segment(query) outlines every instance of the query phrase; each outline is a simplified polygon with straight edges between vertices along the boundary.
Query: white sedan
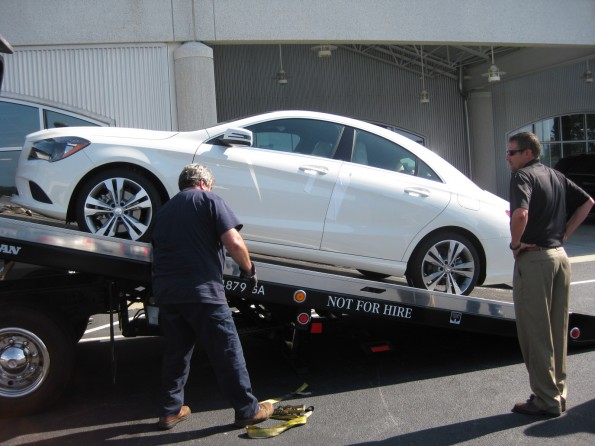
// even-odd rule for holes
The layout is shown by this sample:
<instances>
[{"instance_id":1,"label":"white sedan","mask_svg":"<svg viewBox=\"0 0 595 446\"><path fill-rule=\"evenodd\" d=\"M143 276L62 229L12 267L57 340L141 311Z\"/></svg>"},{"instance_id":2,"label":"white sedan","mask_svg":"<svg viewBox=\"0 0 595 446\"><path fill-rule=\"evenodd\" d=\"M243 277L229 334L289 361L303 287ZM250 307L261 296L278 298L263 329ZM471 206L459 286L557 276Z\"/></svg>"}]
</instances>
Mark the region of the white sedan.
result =
<instances>
[{"instance_id":1,"label":"white sedan","mask_svg":"<svg viewBox=\"0 0 595 446\"><path fill-rule=\"evenodd\" d=\"M340 116L304 111L281 111L258 115L191 132L171 132L99 127L70 127L50 129L27 135L16 173L17 194L12 202L52 218L77 222L82 231L142 241L147 240L156 208L178 192L177 179L183 166L192 162L206 165L215 173L215 192L226 200L244 224L242 233L252 253L354 268L371 277L406 276L412 286L466 295L478 284L505 284L511 281L512 257L508 249L509 235L508 202L478 187L447 162L424 147L396 133L364 122Z\"/></svg>"}]
</instances>

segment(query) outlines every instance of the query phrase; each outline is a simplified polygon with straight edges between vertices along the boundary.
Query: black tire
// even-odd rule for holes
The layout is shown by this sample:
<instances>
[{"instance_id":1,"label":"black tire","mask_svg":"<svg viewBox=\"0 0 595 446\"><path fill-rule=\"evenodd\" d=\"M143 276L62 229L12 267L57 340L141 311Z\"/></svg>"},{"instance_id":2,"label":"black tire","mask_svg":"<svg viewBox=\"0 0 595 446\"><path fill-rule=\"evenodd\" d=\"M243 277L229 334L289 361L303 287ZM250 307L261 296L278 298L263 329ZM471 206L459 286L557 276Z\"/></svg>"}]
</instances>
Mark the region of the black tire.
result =
<instances>
[{"instance_id":1,"label":"black tire","mask_svg":"<svg viewBox=\"0 0 595 446\"><path fill-rule=\"evenodd\" d=\"M420 243L409 260L407 271L407 278L410 285L419 288L456 294L468 295L476 285L481 267L480 260L476 247L469 239L459 234L451 232L435 233Z\"/></svg>"},{"instance_id":2,"label":"black tire","mask_svg":"<svg viewBox=\"0 0 595 446\"><path fill-rule=\"evenodd\" d=\"M89 323L89 316L83 317L73 320L71 324L73 338L76 344L83 337L88 327Z\"/></svg>"},{"instance_id":3,"label":"black tire","mask_svg":"<svg viewBox=\"0 0 595 446\"><path fill-rule=\"evenodd\" d=\"M0 413L4 416L17 416L30 414L44 410L54 403L62 394L69 381L73 369L75 345L72 341L73 336L68 327L62 326L58 323L58 318L50 314L45 314L35 308L2 306L0 310Z\"/></svg>"},{"instance_id":4,"label":"black tire","mask_svg":"<svg viewBox=\"0 0 595 446\"><path fill-rule=\"evenodd\" d=\"M125 239L141 241L148 241L155 213L162 203L162 199L154 185L145 177L131 170L124 168L119 168L108 171L102 172L88 179L81 187L75 205L75 213L78 226L83 231Z\"/></svg>"}]
</instances>

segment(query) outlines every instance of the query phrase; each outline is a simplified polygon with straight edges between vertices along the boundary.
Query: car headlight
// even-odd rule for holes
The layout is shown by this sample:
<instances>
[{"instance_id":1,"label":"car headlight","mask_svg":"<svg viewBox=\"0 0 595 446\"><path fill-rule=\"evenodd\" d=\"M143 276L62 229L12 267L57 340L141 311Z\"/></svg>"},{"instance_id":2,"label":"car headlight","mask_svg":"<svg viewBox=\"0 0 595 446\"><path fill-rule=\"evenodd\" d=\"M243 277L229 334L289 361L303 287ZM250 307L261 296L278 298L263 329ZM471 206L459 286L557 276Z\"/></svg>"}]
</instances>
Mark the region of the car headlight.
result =
<instances>
[{"instance_id":1,"label":"car headlight","mask_svg":"<svg viewBox=\"0 0 595 446\"><path fill-rule=\"evenodd\" d=\"M41 140L34 143L28 156L28 160L45 160L51 162L59 161L79 151L88 146L91 142L85 139L78 137L58 137Z\"/></svg>"}]
</instances>

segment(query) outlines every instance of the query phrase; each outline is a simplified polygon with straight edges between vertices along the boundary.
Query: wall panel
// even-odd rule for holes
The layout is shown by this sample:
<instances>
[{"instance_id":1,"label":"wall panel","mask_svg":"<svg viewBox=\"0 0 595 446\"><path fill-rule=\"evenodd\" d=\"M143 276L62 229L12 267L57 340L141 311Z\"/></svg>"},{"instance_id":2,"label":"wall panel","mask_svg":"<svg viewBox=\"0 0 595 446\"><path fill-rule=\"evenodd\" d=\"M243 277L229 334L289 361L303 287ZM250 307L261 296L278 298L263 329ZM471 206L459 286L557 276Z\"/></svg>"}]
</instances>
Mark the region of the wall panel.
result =
<instances>
[{"instance_id":1,"label":"wall panel","mask_svg":"<svg viewBox=\"0 0 595 446\"><path fill-rule=\"evenodd\" d=\"M26 96L70 108L74 107L80 112L87 112L114 120L116 125L122 127L139 127L160 130L172 130L168 49L165 44L128 46L124 45L91 47L77 46L62 47L18 48L13 55L6 56L6 70L3 91Z\"/></svg>"},{"instance_id":2,"label":"wall panel","mask_svg":"<svg viewBox=\"0 0 595 446\"><path fill-rule=\"evenodd\" d=\"M274 78L281 65L278 45L214 46L218 118L222 121L272 110L297 109L334 113L364 120L381 122L405 129L424 136L428 147L449 161L463 172L468 173L468 161L464 148L463 101L457 90L456 82L447 78L426 79L426 87L432 100L429 104L420 104L418 96L422 88L421 79L408 71L401 70L396 67L341 48L333 52L332 57L320 60L309 45L285 45L281 46L283 67L289 77L287 85L279 85Z\"/></svg>"}]
</instances>

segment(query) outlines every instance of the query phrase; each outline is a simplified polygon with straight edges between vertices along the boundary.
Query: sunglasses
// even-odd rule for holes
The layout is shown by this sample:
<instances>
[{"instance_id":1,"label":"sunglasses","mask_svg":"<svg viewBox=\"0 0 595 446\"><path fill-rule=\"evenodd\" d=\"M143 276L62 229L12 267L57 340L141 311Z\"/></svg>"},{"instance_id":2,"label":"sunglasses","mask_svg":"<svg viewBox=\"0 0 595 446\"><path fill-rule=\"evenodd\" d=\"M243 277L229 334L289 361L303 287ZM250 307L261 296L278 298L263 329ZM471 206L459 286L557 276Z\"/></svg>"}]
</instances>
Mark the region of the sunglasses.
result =
<instances>
[{"instance_id":1,"label":"sunglasses","mask_svg":"<svg viewBox=\"0 0 595 446\"><path fill-rule=\"evenodd\" d=\"M518 149L516 150L507 150L506 152L506 156L510 157L513 156L518 153L526 150L528 149Z\"/></svg>"}]
</instances>

